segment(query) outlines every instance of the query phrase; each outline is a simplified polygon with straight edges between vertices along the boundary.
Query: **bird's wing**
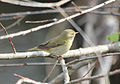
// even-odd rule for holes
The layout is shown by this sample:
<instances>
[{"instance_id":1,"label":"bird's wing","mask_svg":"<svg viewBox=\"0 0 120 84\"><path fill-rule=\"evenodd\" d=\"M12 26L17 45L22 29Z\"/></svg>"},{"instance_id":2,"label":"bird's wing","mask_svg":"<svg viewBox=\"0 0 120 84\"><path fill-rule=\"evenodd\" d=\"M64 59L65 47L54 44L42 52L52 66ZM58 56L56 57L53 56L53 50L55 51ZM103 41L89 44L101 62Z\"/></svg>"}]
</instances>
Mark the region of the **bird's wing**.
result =
<instances>
[{"instance_id":1,"label":"bird's wing","mask_svg":"<svg viewBox=\"0 0 120 84\"><path fill-rule=\"evenodd\" d=\"M37 47L40 49L48 49L58 47L63 45L65 43L63 41L59 42L55 42L57 43L49 41L48 41L43 43L42 43Z\"/></svg>"}]
</instances>

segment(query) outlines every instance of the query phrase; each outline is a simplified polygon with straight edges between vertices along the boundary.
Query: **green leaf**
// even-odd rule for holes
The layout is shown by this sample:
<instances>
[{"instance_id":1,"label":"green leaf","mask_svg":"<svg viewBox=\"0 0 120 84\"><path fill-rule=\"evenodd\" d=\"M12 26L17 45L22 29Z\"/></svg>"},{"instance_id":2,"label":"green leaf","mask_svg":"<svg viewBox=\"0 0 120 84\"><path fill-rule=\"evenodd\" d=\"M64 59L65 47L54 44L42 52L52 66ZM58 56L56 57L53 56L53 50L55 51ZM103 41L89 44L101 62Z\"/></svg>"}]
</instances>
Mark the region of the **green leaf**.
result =
<instances>
[{"instance_id":1,"label":"green leaf","mask_svg":"<svg viewBox=\"0 0 120 84\"><path fill-rule=\"evenodd\" d=\"M110 35L106 37L109 41L116 42L120 41L119 40L119 32L117 32L115 33Z\"/></svg>"}]
</instances>

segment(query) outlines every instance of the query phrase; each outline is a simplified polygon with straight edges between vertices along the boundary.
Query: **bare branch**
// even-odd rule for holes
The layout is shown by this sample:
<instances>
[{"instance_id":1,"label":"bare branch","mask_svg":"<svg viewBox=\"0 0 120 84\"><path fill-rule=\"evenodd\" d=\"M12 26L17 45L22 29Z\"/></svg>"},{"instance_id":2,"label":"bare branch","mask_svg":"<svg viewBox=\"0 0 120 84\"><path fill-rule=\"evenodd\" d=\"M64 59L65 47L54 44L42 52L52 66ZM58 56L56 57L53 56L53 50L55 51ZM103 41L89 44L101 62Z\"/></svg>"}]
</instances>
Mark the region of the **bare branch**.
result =
<instances>
[{"instance_id":1,"label":"bare branch","mask_svg":"<svg viewBox=\"0 0 120 84\"><path fill-rule=\"evenodd\" d=\"M26 16L24 16L22 17L13 23L6 27L6 31L7 30L13 27L18 24L20 24L20 23L24 18ZM0 32L4 30L0 29Z\"/></svg>"},{"instance_id":2,"label":"bare branch","mask_svg":"<svg viewBox=\"0 0 120 84\"><path fill-rule=\"evenodd\" d=\"M13 43L11 38L8 38L9 41L11 45L13 52L16 53L16 50ZM7 36L8 34L8 33L5 27L4 27L2 23L0 23L0 24L4 31Z\"/></svg>"},{"instance_id":3,"label":"bare branch","mask_svg":"<svg viewBox=\"0 0 120 84\"><path fill-rule=\"evenodd\" d=\"M13 4L18 5L32 7L45 7L52 8L58 6L60 6L70 1L71 0L60 0L59 2L51 3L42 3L29 0L0 0L2 2Z\"/></svg>"},{"instance_id":4,"label":"bare branch","mask_svg":"<svg viewBox=\"0 0 120 84\"><path fill-rule=\"evenodd\" d=\"M65 84L69 83L70 79L67 67L65 63L65 60L61 57L60 56L59 60L61 64L64 75L64 84Z\"/></svg>"},{"instance_id":5,"label":"bare branch","mask_svg":"<svg viewBox=\"0 0 120 84\"><path fill-rule=\"evenodd\" d=\"M70 82L66 84L71 84L80 83L81 81L90 80L101 78L106 76L110 76L108 75L112 76L110 75L120 74L120 69L118 69L113 71L112 71L107 74L100 74L95 76L83 78L83 79L80 78L78 79L73 80Z\"/></svg>"},{"instance_id":6,"label":"bare branch","mask_svg":"<svg viewBox=\"0 0 120 84\"><path fill-rule=\"evenodd\" d=\"M43 82L45 82L51 75L56 66L58 62L58 59L54 64L51 70L48 74L44 79Z\"/></svg>"},{"instance_id":7,"label":"bare branch","mask_svg":"<svg viewBox=\"0 0 120 84\"><path fill-rule=\"evenodd\" d=\"M0 64L0 67L11 67L15 66L13 67L18 66L16 67L23 66L50 66L55 64L56 63L51 63L47 62L43 63L42 61L42 63L38 62L39 63L24 63L10 64ZM85 61L85 60L96 59L101 56L89 56L91 57L84 58L76 59L67 63L66 66L68 67L72 64L76 64L74 63ZM113 52L115 53L111 53L103 54L102 57L104 57L113 56L120 55L120 52ZM56 65L58 66L62 65L58 63Z\"/></svg>"},{"instance_id":8,"label":"bare branch","mask_svg":"<svg viewBox=\"0 0 120 84\"><path fill-rule=\"evenodd\" d=\"M38 57L46 57L50 56L51 58L50 53L48 53L44 51L34 51L32 52L16 52L16 54L12 53L10 53L0 54L0 58L1 60L8 59L24 59L22 58L26 59L24 58L29 58L33 57L31 58ZM5 58L5 56L6 56L6 57Z\"/></svg>"},{"instance_id":9,"label":"bare branch","mask_svg":"<svg viewBox=\"0 0 120 84\"><path fill-rule=\"evenodd\" d=\"M70 57L80 56L90 54L95 54L97 52L104 53L117 50L118 51L120 51L120 42L111 44L104 45L100 45L92 47L82 48L77 49L68 51L69 52L65 53L63 57L65 58Z\"/></svg>"},{"instance_id":10,"label":"bare branch","mask_svg":"<svg viewBox=\"0 0 120 84\"><path fill-rule=\"evenodd\" d=\"M47 62L43 63L44 62L40 62L36 63L21 63L9 64L11 63L7 64L0 64L0 67L15 67L28 66L51 66L55 64L56 63L51 63ZM57 62L56 66L60 66L62 64L58 63Z\"/></svg>"},{"instance_id":11,"label":"bare branch","mask_svg":"<svg viewBox=\"0 0 120 84\"><path fill-rule=\"evenodd\" d=\"M15 74L13 75L20 78L22 78L18 80L16 84L21 84L25 82L27 83L38 84L47 84L49 83L44 83L38 82L34 80L30 79L26 77L20 76L22 75Z\"/></svg>"},{"instance_id":12,"label":"bare branch","mask_svg":"<svg viewBox=\"0 0 120 84\"><path fill-rule=\"evenodd\" d=\"M116 52L112 53L103 54L100 56L92 56L84 58L74 59L76 60L70 61L68 64L67 62L67 66L68 66L75 63L87 60L93 59L97 59L98 57L102 57L115 56L120 55L120 52Z\"/></svg>"},{"instance_id":13,"label":"bare branch","mask_svg":"<svg viewBox=\"0 0 120 84\"><path fill-rule=\"evenodd\" d=\"M55 18L54 19L50 19L38 21L25 21L25 23L43 23L50 22L54 22L58 20Z\"/></svg>"},{"instance_id":14,"label":"bare branch","mask_svg":"<svg viewBox=\"0 0 120 84\"><path fill-rule=\"evenodd\" d=\"M0 21L7 20L13 20L18 19L24 16L18 15L15 16L5 17L0 17Z\"/></svg>"}]
</instances>

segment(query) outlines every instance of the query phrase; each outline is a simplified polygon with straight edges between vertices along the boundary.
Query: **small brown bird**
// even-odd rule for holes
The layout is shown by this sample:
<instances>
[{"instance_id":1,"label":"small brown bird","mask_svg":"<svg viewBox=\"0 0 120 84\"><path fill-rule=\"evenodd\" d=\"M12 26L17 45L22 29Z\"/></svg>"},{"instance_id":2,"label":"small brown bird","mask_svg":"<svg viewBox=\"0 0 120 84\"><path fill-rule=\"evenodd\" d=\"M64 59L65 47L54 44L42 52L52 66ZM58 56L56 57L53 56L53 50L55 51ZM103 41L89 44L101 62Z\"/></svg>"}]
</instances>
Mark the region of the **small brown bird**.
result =
<instances>
[{"instance_id":1,"label":"small brown bird","mask_svg":"<svg viewBox=\"0 0 120 84\"><path fill-rule=\"evenodd\" d=\"M71 48L74 38L77 33L78 32L73 31L75 30L69 29L65 29L67 30L64 30L61 34L54 38L44 43L43 43L36 47L29 49L28 48L29 51L34 50L46 51L54 55L61 55L65 53Z\"/></svg>"}]
</instances>

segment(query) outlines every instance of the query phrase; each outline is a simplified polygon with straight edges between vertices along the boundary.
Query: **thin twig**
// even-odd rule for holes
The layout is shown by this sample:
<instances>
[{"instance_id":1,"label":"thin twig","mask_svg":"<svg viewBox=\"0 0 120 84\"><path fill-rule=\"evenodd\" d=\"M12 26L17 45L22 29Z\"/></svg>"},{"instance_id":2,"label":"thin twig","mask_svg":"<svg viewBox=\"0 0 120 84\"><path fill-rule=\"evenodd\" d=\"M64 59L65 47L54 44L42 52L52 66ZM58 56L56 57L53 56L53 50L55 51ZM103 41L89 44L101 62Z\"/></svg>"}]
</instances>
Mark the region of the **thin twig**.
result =
<instances>
[{"instance_id":1,"label":"thin twig","mask_svg":"<svg viewBox=\"0 0 120 84\"><path fill-rule=\"evenodd\" d=\"M6 27L6 31L7 30L11 28L20 23L20 21L22 21L23 20L25 16L22 17L15 22L10 25ZM0 32L3 31L1 28Z\"/></svg>"},{"instance_id":2,"label":"thin twig","mask_svg":"<svg viewBox=\"0 0 120 84\"><path fill-rule=\"evenodd\" d=\"M51 70L48 74L43 81L44 82L50 77L57 64L58 63L58 59L54 64L54 65Z\"/></svg>"},{"instance_id":3,"label":"thin twig","mask_svg":"<svg viewBox=\"0 0 120 84\"><path fill-rule=\"evenodd\" d=\"M82 12L82 10L76 5L74 1L71 1L71 2L79 12Z\"/></svg>"},{"instance_id":4,"label":"thin twig","mask_svg":"<svg viewBox=\"0 0 120 84\"><path fill-rule=\"evenodd\" d=\"M44 63L43 62L41 63L37 62L39 63L21 63L9 64L11 63L7 64L0 64L0 67L14 67L27 66L51 66L55 64L56 63L46 63L48 62ZM56 66L60 66L62 64L58 63L57 62Z\"/></svg>"},{"instance_id":5,"label":"thin twig","mask_svg":"<svg viewBox=\"0 0 120 84\"><path fill-rule=\"evenodd\" d=\"M81 79L81 78L73 80L66 84L74 84L82 82L80 81L91 80L101 78L107 76L111 76L116 74L120 74L120 69L115 69L117 70L112 71L107 74L101 74L90 77L88 77Z\"/></svg>"},{"instance_id":6,"label":"thin twig","mask_svg":"<svg viewBox=\"0 0 120 84\"><path fill-rule=\"evenodd\" d=\"M16 84L21 84L25 82L27 83L38 84L47 84L49 83L44 83L38 82L29 78L25 77L22 76L17 74L12 74L15 76L20 78L22 78L18 80Z\"/></svg>"},{"instance_id":7,"label":"thin twig","mask_svg":"<svg viewBox=\"0 0 120 84\"><path fill-rule=\"evenodd\" d=\"M25 23L43 23L50 22L54 22L58 20L55 18L53 19L44 20L38 21L25 21Z\"/></svg>"},{"instance_id":8,"label":"thin twig","mask_svg":"<svg viewBox=\"0 0 120 84\"><path fill-rule=\"evenodd\" d=\"M8 38L9 41L11 45L13 51L16 55L16 50L13 43L11 38ZM4 31L7 36L8 34L8 33L6 29L5 28L1 22L0 24Z\"/></svg>"},{"instance_id":9,"label":"thin twig","mask_svg":"<svg viewBox=\"0 0 120 84\"><path fill-rule=\"evenodd\" d=\"M0 17L0 21L7 20L13 20L18 19L22 17L21 15L15 15L17 16L12 16L8 17L10 16L6 17Z\"/></svg>"},{"instance_id":10,"label":"thin twig","mask_svg":"<svg viewBox=\"0 0 120 84\"><path fill-rule=\"evenodd\" d=\"M93 70L98 63L98 59L95 63L96 64L93 64L87 72L83 75L81 79L82 79L88 75L91 70Z\"/></svg>"}]
</instances>

